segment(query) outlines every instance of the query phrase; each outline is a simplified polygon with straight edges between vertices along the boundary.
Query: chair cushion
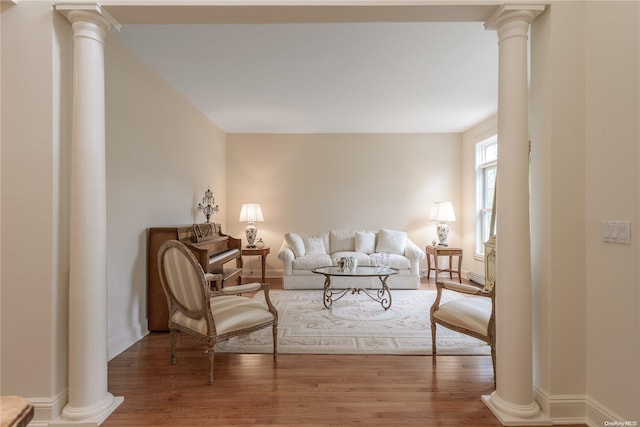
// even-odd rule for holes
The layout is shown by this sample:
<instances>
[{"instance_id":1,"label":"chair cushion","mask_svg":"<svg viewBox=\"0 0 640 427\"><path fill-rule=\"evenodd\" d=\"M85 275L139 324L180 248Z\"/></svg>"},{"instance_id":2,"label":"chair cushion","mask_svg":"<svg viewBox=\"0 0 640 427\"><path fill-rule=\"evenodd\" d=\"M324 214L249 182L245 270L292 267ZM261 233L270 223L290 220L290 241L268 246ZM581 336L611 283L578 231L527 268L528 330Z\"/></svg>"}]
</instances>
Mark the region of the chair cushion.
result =
<instances>
[{"instance_id":1,"label":"chair cushion","mask_svg":"<svg viewBox=\"0 0 640 427\"><path fill-rule=\"evenodd\" d=\"M434 312L434 317L450 324L456 326L470 330L486 336L488 331L488 326L492 308L492 304L490 298L478 297L464 297L440 304L438 310Z\"/></svg>"},{"instance_id":2,"label":"chair cushion","mask_svg":"<svg viewBox=\"0 0 640 427\"><path fill-rule=\"evenodd\" d=\"M225 334L239 330L252 327L272 320L274 317L272 313L268 311L267 305L261 302L245 297L235 296L222 296L211 298L211 304L217 335ZM172 321L177 324L206 336L207 334L207 327L205 318L194 319L187 316L180 312L176 312L172 317Z\"/></svg>"},{"instance_id":3,"label":"chair cushion","mask_svg":"<svg viewBox=\"0 0 640 427\"><path fill-rule=\"evenodd\" d=\"M211 299L212 310L217 334L220 335L255 326L268 322L274 319L273 315L268 309L266 304L246 297L238 296L224 296L220 297L215 297Z\"/></svg>"}]
</instances>

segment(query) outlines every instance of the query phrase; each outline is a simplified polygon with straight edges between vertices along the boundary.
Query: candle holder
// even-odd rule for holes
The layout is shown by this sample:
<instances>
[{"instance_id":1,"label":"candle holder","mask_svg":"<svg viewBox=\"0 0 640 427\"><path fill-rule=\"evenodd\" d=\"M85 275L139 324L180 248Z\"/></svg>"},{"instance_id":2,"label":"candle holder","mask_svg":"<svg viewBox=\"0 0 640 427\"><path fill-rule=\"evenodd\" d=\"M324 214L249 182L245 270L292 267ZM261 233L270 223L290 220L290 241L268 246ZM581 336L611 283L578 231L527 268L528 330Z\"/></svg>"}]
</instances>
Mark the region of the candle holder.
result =
<instances>
[{"instance_id":1,"label":"candle holder","mask_svg":"<svg viewBox=\"0 0 640 427\"><path fill-rule=\"evenodd\" d=\"M219 211L219 208L217 204L215 204L215 199L211 190L207 189L203 198L202 203L198 204L198 210L204 214L206 218L206 222L210 224L210 217Z\"/></svg>"}]
</instances>

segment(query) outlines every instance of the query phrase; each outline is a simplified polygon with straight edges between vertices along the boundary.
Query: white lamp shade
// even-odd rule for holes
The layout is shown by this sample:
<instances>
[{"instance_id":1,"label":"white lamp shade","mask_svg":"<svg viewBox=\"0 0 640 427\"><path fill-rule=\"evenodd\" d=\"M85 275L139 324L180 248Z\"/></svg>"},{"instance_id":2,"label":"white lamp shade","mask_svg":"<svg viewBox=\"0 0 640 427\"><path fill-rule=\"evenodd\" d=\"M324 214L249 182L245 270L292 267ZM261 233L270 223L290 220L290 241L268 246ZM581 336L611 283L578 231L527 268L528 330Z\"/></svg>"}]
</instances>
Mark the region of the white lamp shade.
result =
<instances>
[{"instance_id":1,"label":"white lamp shade","mask_svg":"<svg viewBox=\"0 0 640 427\"><path fill-rule=\"evenodd\" d=\"M239 218L239 222L260 222L264 221L264 220L260 204L256 203L247 203L242 205L242 206Z\"/></svg>"},{"instance_id":2,"label":"white lamp shade","mask_svg":"<svg viewBox=\"0 0 640 427\"><path fill-rule=\"evenodd\" d=\"M456 221L454 210L451 202L436 202L432 209L431 215L431 219L436 221L443 222L451 222Z\"/></svg>"}]
</instances>

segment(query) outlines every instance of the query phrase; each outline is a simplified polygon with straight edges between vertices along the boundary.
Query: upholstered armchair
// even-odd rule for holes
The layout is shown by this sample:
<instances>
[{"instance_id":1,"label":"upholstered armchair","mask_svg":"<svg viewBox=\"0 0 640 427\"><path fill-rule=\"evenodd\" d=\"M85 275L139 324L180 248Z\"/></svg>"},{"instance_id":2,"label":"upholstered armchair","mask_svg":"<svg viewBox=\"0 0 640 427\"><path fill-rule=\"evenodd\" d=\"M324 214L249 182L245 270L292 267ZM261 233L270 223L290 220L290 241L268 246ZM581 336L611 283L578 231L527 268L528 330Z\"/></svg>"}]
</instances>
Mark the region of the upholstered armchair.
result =
<instances>
[{"instance_id":1,"label":"upholstered armchair","mask_svg":"<svg viewBox=\"0 0 640 427\"><path fill-rule=\"evenodd\" d=\"M178 332L184 332L206 343L209 360L209 371L208 384L212 384L215 346L217 342L236 336L250 333L268 327L272 327L273 337L273 357L277 359L277 332L278 314L269 297L269 284L253 283L228 287L212 291L209 281L212 277L204 272L201 266L188 248L181 242L172 239L162 245L158 254L158 264L160 272L161 283L166 296L169 309L169 327L171 335L171 364L176 364L176 348ZM264 292L266 304L241 295L246 292L255 292L260 290Z\"/></svg>"},{"instance_id":2,"label":"upholstered armchair","mask_svg":"<svg viewBox=\"0 0 640 427\"><path fill-rule=\"evenodd\" d=\"M489 241L485 243L485 287L469 284L462 284L450 281L440 282L436 279L437 297L430 310L430 316L432 336L433 357L436 357L436 329L438 324L452 330L480 339L490 346L492 359L495 385L496 375L495 319L496 252L495 247L495 235L492 235ZM444 290L457 293L463 296L446 302L441 301Z\"/></svg>"}]
</instances>

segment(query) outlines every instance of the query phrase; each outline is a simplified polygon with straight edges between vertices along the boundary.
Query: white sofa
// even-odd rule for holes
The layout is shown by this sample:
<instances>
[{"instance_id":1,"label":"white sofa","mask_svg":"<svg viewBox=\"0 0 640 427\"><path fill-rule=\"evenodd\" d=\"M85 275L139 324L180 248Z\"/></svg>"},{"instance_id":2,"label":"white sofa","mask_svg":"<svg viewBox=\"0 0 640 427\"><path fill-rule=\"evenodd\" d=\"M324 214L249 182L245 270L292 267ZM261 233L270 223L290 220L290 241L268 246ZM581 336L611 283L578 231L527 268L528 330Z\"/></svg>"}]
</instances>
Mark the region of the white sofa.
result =
<instances>
[{"instance_id":1,"label":"white sofa","mask_svg":"<svg viewBox=\"0 0 640 427\"><path fill-rule=\"evenodd\" d=\"M336 265L336 260L342 257L352 256L356 258L359 266L367 266L374 265L371 255L384 252L389 254L389 266L400 270L399 274L390 276L386 281L390 289L418 289L420 285L419 263L425 256L425 252L409 239L404 231L383 229L376 231L336 230L314 233L287 233L278 254L278 258L283 261L283 289L323 289L325 276L311 272L315 268L332 265ZM353 287L380 288L380 280L376 277L332 277L332 287L339 288Z\"/></svg>"}]
</instances>

